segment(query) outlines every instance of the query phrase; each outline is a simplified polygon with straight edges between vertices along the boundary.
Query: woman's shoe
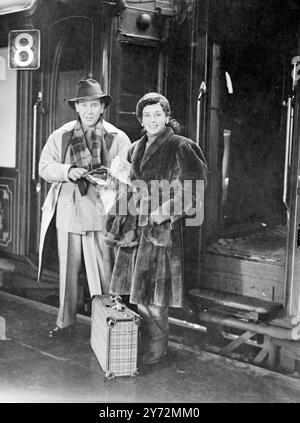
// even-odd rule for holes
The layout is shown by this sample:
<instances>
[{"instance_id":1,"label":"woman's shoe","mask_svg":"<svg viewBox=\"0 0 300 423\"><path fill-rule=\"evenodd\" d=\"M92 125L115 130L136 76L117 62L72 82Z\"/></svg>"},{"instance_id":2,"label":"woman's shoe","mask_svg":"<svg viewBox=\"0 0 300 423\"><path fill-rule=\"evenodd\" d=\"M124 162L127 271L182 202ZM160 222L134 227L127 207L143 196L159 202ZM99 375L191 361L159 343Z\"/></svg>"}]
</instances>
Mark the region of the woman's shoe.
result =
<instances>
[{"instance_id":1,"label":"woman's shoe","mask_svg":"<svg viewBox=\"0 0 300 423\"><path fill-rule=\"evenodd\" d=\"M149 341L147 347L149 348L148 351L144 352L144 353L141 358L142 363L147 364L154 364L158 363L161 358L166 356L167 354L167 348L163 348L165 343L163 339L162 340L158 339L154 340L152 338L152 342L150 345Z\"/></svg>"},{"instance_id":2,"label":"woman's shoe","mask_svg":"<svg viewBox=\"0 0 300 423\"><path fill-rule=\"evenodd\" d=\"M75 331L75 326L73 325L65 328L61 328L57 326L53 329L49 331L48 336L50 338L56 338L69 335L73 335Z\"/></svg>"},{"instance_id":3,"label":"woman's shoe","mask_svg":"<svg viewBox=\"0 0 300 423\"><path fill-rule=\"evenodd\" d=\"M158 355L154 352L151 351L144 354L141 359L142 363L147 364L157 364L159 361L161 357L161 354Z\"/></svg>"}]
</instances>

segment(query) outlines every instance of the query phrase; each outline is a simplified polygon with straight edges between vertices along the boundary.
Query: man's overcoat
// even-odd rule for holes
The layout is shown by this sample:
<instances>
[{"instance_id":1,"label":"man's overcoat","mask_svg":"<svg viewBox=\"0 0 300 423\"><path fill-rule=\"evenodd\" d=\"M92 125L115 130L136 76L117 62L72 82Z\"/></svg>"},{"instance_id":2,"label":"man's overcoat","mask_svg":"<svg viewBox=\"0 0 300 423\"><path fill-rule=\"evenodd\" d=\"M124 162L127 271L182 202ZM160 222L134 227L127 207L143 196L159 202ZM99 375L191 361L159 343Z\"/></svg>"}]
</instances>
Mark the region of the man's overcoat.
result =
<instances>
[{"instance_id":1,"label":"man's overcoat","mask_svg":"<svg viewBox=\"0 0 300 423\"><path fill-rule=\"evenodd\" d=\"M40 233L39 252L39 258L38 281L40 278L43 252L46 234L56 209L59 195L61 195L62 184L68 183L72 189L68 194L68 198L65 199L66 207L66 215L65 220L73 221L71 206L73 203L72 199L78 190L77 186L69 180L68 173L71 166L69 162L65 163L65 153L68 152L70 141L76 121L72 121L65 124L50 135L43 149L39 164L39 175L52 184L42 207L42 216ZM112 142L109 148L109 154L111 159L118 156L126 158L128 150L131 145L130 141L126 134L108 122L102 120L104 129L111 135ZM103 224L99 223L104 228L105 213L103 212L101 216L99 212L99 220L103 219Z\"/></svg>"}]
</instances>

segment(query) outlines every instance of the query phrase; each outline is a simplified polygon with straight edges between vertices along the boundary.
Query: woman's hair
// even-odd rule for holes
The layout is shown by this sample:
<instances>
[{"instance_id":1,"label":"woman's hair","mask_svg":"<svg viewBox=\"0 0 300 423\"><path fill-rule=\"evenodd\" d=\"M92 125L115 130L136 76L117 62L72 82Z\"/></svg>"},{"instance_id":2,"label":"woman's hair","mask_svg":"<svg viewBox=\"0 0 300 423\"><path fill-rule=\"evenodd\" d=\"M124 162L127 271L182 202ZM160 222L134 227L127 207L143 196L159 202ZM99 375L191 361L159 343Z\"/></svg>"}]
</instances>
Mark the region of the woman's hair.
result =
<instances>
[{"instance_id":1,"label":"woman's hair","mask_svg":"<svg viewBox=\"0 0 300 423\"><path fill-rule=\"evenodd\" d=\"M174 131L175 132L179 132L179 124L175 119L171 118L171 111L169 102L167 98L160 94L155 92L151 92L146 94L138 101L136 108L136 116L140 123L142 123L142 116L144 107L148 105L156 104L160 104L163 110L168 117L169 115L169 121L166 125L171 127Z\"/></svg>"}]
</instances>

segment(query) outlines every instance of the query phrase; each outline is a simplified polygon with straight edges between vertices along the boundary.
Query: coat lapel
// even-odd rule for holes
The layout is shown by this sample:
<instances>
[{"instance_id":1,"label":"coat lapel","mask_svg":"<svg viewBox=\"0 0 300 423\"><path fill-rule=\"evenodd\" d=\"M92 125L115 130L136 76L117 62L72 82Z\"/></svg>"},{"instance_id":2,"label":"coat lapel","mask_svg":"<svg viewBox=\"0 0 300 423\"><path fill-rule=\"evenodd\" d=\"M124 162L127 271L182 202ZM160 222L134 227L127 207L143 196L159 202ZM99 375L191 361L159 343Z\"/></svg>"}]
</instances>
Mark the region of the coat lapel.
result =
<instances>
[{"instance_id":1,"label":"coat lapel","mask_svg":"<svg viewBox=\"0 0 300 423\"><path fill-rule=\"evenodd\" d=\"M143 156L140 167L141 171L142 171L145 166L151 158L161 147L165 142L168 139L173 135L173 131L170 127L166 127L162 134L157 137L152 143L146 151Z\"/></svg>"},{"instance_id":2,"label":"coat lapel","mask_svg":"<svg viewBox=\"0 0 300 423\"><path fill-rule=\"evenodd\" d=\"M137 141L135 146L133 150L133 153L131 159L132 166L133 172L136 178L136 179L140 179L141 171L140 166L141 168L141 162L144 154L146 142L147 142L147 137L145 134L141 139Z\"/></svg>"}]
</instances>

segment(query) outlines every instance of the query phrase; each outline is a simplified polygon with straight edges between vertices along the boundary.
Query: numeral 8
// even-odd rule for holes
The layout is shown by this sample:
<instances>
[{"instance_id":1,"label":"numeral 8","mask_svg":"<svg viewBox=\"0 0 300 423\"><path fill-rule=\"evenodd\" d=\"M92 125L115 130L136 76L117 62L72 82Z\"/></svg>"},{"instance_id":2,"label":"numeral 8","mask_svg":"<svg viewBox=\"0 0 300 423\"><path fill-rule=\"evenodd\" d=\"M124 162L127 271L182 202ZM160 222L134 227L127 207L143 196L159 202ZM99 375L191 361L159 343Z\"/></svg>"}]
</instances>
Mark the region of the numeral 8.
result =
<instances>
[{"instance_id":1,"label":"numeral 8","mask_svg":"<svg viewBox=\"0 0 300 423\"><path fill-rule=\"evenodd\" d=\"M31 64L34 58L34 54L32 49L33 43L33 37L29 34L24 33L18 35L15 40L15 46L16 50L14 55L14 59L17 65L20 66L27 66Z\"/></svg>"}]
</instances>

